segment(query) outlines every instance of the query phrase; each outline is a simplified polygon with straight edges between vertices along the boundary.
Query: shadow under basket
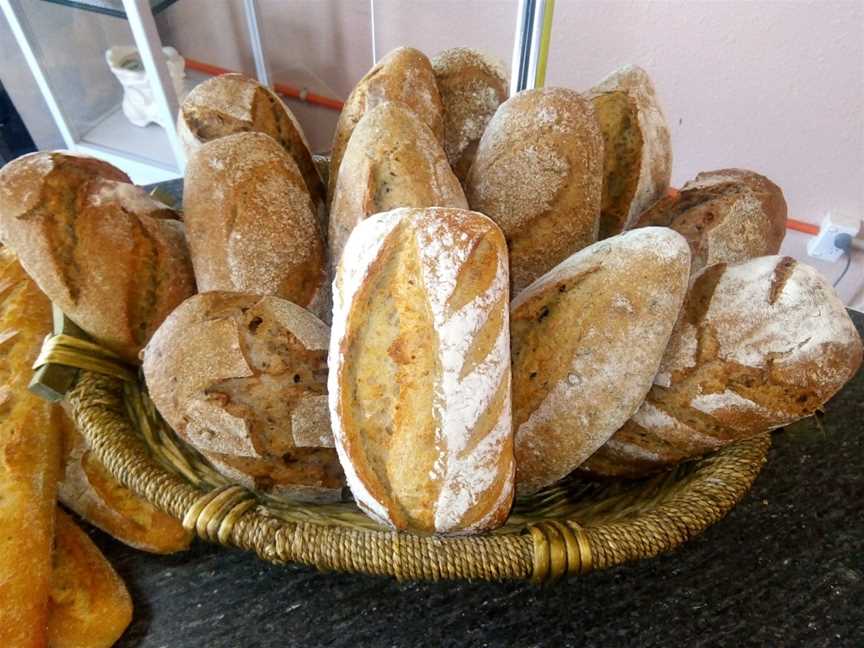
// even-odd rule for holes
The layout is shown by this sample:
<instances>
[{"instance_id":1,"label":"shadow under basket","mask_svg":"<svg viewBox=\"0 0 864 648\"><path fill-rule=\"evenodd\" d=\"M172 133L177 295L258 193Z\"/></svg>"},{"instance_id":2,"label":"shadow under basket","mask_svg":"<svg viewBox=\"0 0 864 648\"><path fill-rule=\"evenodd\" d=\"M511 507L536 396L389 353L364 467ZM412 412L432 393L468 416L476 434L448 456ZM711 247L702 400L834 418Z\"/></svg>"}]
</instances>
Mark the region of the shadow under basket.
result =
<instances>
[{"instance_id":1,"label":"shadow under basket","mask_svg":"<svg viewBox=\"0 0 864 648\"><path fill-rule=\"evenodd\" d=\"M591 481L575 475L532 496L518 499L505 526L489 534L453 537L423 536L384 529L362 513L354 503L313 504L282 501L228 482L163 422L149 399L140 374L115 364L116 357L95 345L61 334L48 339L38 362L41 370L80 371L67 395L76 424L94 452L116 479L207 541L254 551L263 559L277 564L298 563L324 570L394 576L401 580L488 580L529 579L536 583L551 583L567 575L582 574L671 551L722 518L745 495L764 464L770 443L769 433L732 444L702 459L691 461L655 477L637 481Z\"/></svg>"}]
</instances>

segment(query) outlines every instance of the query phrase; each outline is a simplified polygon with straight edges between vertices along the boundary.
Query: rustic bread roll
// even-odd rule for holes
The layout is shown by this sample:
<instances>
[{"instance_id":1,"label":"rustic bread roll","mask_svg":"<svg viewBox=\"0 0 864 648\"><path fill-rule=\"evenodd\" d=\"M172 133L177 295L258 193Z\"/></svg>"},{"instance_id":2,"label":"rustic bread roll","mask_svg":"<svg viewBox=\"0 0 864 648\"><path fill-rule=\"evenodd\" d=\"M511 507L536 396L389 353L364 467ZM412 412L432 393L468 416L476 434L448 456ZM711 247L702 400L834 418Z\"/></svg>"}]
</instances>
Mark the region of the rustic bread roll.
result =
<instances>
[{"instance_id":1,"label":"rustic bread roll","mask_svg":"<svg viewBox=\"0 0 864 648\"><path fill-rule=\"evenodd\" d=\"M313 155L312 158L324 186L329 185L330 169L330 155Z\"/></svg>"},{"instance_id":2,"label":"rustic bread roll","mask_svg":"<svg viewBox=\"0 0 864 648\"><path fill-rule=\"evenodd\" d=\"M695 274L703 268L718 263L736 264L757 257L777 254L785 235L787 208L781 189L767 178L751 171L736 169L724 169L699 174L684 186L678 194L662 199L641 215L635 226L663 226L672 228L682 234L689 242L693 260L691 273Z\"/></svg>"},{"instance_id":3,"label":"rustic bread roll","mask_svg":"<svg viewBox=\"0 0 864 648\"><path fill-rule=\"evenodd\" d=\"M358 123L345 150L330 212L328 241L331 267L336 267L348 236L358 223L372 214L400 207L453 207L467 209L467 202L460 184L451 170L443 150L431 130L403 103L386 102L367 111Z\"/></svg>"},{"instance_id":4,"label":"rustic bread roll","mask_svg":"<svg viewBox=\"0 0 864 648\"><path fill-rule=\"evenodd\" d=\"M131 621L133 611L131 599L124 583L89 537L61 509L56 510L56 529L48 623L48 645L52 648L109 648L117 642Z\"/></svg>"},{"instance_id":5,"label":"rustic bread roll","mask_svg":"<svg viewBox=\"0 0 864 648\"><path fill-rule=\"evenodd\" d=\"M332 145L328 197L332 201L344 151L355 127L365 112L386 101L401 102L417 114L421 121L429 127L442 145L444 140L443 108L431 64L426 56L416 49L401 47L388 53L361 79L352 91L345 103L337 123Z\"/></svg>"},{"instance_id":6,"label":"rustic bread roll","mask_svg":"<svg viewBox=\"0 0 864 648\"><path fill-rule=\"evenodd\" d=\"M642 211L664 196L671 182L672 154L669 129L651 80L643 69L630 65L617 70L588 92L588 96L594 107L603 137L605 154L602 205L598 238L603 239L629 229Z\"/></svg>"},{"instance_id":7,"label":"rustic bread roll","mask_svg":"<svg viewBox=\"0 0 864 648\"><path fill-rule=\"evenodd\" d=\"M487 215L502 227L508 243L512 294L516 295L526 286L575 252L596 241L601 202L603 143L592 105L575 91L557 88L543 88L520 92L501 105L484 133L467 179L466 194L471 208Z\"/></svg>"},{"instance_id":8,"label":"rustic bread roll","mask_svg":"<svg viewBox=\"0 0 864 648\"><path fill-rule=\"evenodd\" d=\"M444 110L444 149L455 174L460 181L464 181L472 163L480 140L497 107L508 98L508 81L504 66L498 61L476 50L457 47L444 50L431 60Z\"/></svg>"},{"instance_id":9,"label":"rustic bread roll","mask_svg":"<svg viewBox=\"0 0 864 648\"><path fill-rule=\"evenodd\" d=\"M0 171L0 238L19 255L21 264L48 297L63 310L66 315L98 341L130 362L137 362L138 353L168 313L196 289L182 226L175 212L149 197L144 190L124 182L125 176L104 163L59 152L30 154L11 162Z\"/></svg>"},{"instance_id":10,"label":"rustic bread roll","mask_svg":"<svg viewBox=\"0 0 864 648\"><path fill-rule=\"evenodd\" d=\"M709 267L696 277L652 388L639 410L583 467L590 472L606 475L639 476L711 451L733 441L774 429L814 413L856 374L862 360L862 342L843 305L827 282L813 269L788 257L769 256L730 266L720 264Z\"/></svg>"},{"instance_id":11,"label":"rustic bread roll","mask_svg":"<svg viewBox=\"0 0 864 648\"><path fill-rule=\"evenodd\" d=\"M299 306L279 298L213 291L193 296L172 313L143 352L144 376L154 404L173 429L196 449L212 457L217 468L233 465L227 476L237 479L233 470L247 469L256 489L302 496L341 498L342 479L336 452L330 447L326 390L328 331L326 325ZM262 477L261 463L270 462L271 478Z\"/></svg>"},{"instance_id":12,"label":"rustic bread roll","mask_svg":"<svg viewBox=\"0 0 864 648\"><path fill-rule=\"evenodd\" d=\"M491 529L505 521L512 501L514 465L512 453L506 250L502 232L485 216L456 208L397 209L375 215L361 222L350 237L334 282L334 318L329 357L329 390L334 439L351 490L360 507L381 524L426 533L461 533Z\"/></svg>"},{"instance_id":13,"label":"rustic bread roll","mask_svg":"<svg viewBox=\"0 0 864 648\"><path fill-rule=\"evenodd\" d=\"M511 304L511 338L513 377L513 408L518 492L530 494L566 476L599 448L636 411L651 386L683 300L689 276L689 252L683 237L666 228L648 228L629 232L595 244L571 256L518 295Z\"/></svg>"},{"instance_id":14,"label":"rustic bread roll","mask_svg":"<svg viewBox=\"0 0 864 648\"><path fill-rule=\"evenodd\" d=\"M260 133L241 133L220 138L204 144L189 160L184 188L184 217L199 292L228 291L277 296L302 306L315 308L321 304L326 276L325 248L314 207L296 165L272 138Z\"/></svg>"},{"instance_id":15,"label":"rustic bread roll","mask_svg":"<svg viewBox=\"0 0 864 648\"><path fill-rule=\"evenodd\" d=\"M270 136L283 148L296 164L304 180L308 192L316 204L324 199L324 187L313 160L308 142L302 129L293 114L276 94L255 80L235 73L214 77L197 85L184 99L178 117L178 133L189 158L203 143L222 137L243 132L259 132Z\"/></svg>"}]
</instances>

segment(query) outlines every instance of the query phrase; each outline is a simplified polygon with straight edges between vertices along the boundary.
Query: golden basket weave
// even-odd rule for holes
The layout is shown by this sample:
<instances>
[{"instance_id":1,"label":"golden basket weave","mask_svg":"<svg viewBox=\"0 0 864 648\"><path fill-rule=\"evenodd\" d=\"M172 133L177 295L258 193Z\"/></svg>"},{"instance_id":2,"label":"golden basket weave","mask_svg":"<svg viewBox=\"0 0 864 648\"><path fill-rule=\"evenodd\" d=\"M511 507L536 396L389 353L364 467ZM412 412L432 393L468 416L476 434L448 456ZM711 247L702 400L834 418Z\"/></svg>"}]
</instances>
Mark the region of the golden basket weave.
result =
<instances>
[{"instance_id":1,"label":"golden basket weave","mask_svg":"<svg viewBox=\"0 0 864 648\"><path fill-rule=\"evenodd\" d=\"M473 580L530 579L536 583L552 582L565 575L581 574L670 551L723 517L745 495L764 463L771 439L767 433L729 446L705 458L682 465L662 475L639 481L589 481L573 476L529 498L518 499L505 526L487 535L460 537L423 536L397 532L378 526L351 503L311 505L280 501L229 483L163 422L147 396L141 377L114 362L117 357L93 345L62 334L49 339L37 364L41 369L73 366L82 369L68 397L76 424L93 450L115 478L205 540L256 552L261 558L276 563L300 563L327 570L386 575L408 580L468 579Z\"/></svg>"}]
</instances>

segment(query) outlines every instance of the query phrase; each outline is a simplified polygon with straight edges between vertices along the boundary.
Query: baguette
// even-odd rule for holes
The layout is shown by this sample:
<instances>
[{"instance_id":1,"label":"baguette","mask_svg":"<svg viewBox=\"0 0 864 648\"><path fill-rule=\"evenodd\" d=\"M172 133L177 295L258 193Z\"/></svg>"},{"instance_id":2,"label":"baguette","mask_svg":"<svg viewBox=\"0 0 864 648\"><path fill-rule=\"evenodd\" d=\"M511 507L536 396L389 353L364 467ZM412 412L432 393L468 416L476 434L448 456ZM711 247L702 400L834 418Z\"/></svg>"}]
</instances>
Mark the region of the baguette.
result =
<instances>
[{"instance_id":1,"label":"baguette","mask_svg":"<svg viewBox=\"0 0 864 648\"><path fill-rule=\"evenodd\" d=\"M689 251L683 237L665 228L644 228L606 239L573 255L523 291L511 304L511 329L513 377L513 404L518 493L530 494L566 476L605 443L637 409L650 388L686 292L689 273Z\"/></svg>"},{"instance_id":2,"label":"baguette","mask_svg":"<svg viewBox=\"0 0 864 648\"><path fill-rule=\"evenodd\" d=\"M400 529L426 533L464 533L491 530L505 521L512 501L514 468L511 429L506 250L502 232L482 214L451 208L402 209L375 214L358 225L349 239L334 282L334 318L329 357L329 396L334 439L350 487L359 506L378 522Z\"/></svg>"},{"instance_id":3,"label":"baguette","mask_svg":"<svg viewBox=\"0 0 864 648\"><path fill-rule=\"evenodd\" d=\"M575 252L596 241L601 206L603 142L593 108L589 102L574 91L557 88L541 88L518 93L501 105L490 122L481 140L466 182L466 194L471 208L492 218L503 230L508 243L510 258L511 292L515 296L526 286Z\"/></svg>"},{"instance_id":4,"label":"baguette","mask_svg":"<svg viewBox=\"0 0 864 648\"><path fill-rule=\"evenodd\" d=\"M717 264L702 271L695 279L653 385L640 409L583 467L588 471L600 475L640 476L714 450L726 444L780 427L818 411L858 371L862 360L862 342L844 306L826 281L813 269L788 257L768 256L735 265Z\"/></svg>"}]
</instances>

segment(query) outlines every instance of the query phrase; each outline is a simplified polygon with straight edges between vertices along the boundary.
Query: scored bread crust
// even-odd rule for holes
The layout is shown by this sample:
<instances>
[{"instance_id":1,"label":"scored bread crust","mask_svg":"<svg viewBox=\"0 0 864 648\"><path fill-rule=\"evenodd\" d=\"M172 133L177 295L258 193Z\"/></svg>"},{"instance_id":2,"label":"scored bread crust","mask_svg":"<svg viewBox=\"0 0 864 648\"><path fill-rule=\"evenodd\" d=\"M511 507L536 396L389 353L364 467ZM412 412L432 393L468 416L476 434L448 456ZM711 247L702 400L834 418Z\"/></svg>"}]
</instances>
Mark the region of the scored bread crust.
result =
<instances>
[{"instance_id":1,"label":"scored bread crust","mask_svg":"<svg viewBox=\"0 0 864 648\"><path fill-rule=\"evenodd\" d=\"M332 146L328 193L328 200L332 201L343 155L356 125L367 111L384 102L393 101L402 103L417 114L421 121L429 127L443 147L444 137L443 107L430 61L423 53L413 48L399 47L388 53L359 81L345 102L337 123Z\"/></svg>"},{"instance_id":2,"label":"scored bread crust","mask_svg":"<svg viewBox=\"0 0 864 648\"><path fill-rule=\"evenodd\" d=\"M175 212L149 196L143 189L127 183L123 174L105 163L60 152L45 152L23 156L0 169L0 234L4 243L16 252L24 269L55 304L82 329L128 361L136 364L140 350L172 309L196 290L182 223Z\"/></svg>"},{"instance_id":3,"label":"scored bread crust","mask_svg":"<svg viewBox=\"0 0 864 648\"><path fill-rule=\"evenodd\" d=\"M326 280L325 245L314 207L296 164L272 138L262 133L242 133L216 139L201 146L189 160L184 188L184 213L191 256L199 291L230 291L276 296L315 310L322 302Z\"/></svg>"},{"instance_id":4,"label":"scored bread crust","mask_svg":"<svg viewBox=\"0 0 864 648\"><path fill-rule=\"evenodd\" d=\"M349 234L358 223L372 214L400 207L451 207L467 209L467 203L461 186L452 171L440 143L430 129L405 104L386 102L367 111L356 126L344 154L330 212L328 241L331 267L335 269Z\"/></svg>"},{"instance_id":5,"label":"scored bread crust","mask_svg":"<svg viewBox=\"0 0 864 648\"><path fill-rule=\"evenodd\" d=\"M349 486L359 506L378 522L400 529L428 533L464 533L488 530L505 522L512 501L514 466L512 451L506 249L502 233L491 220L475 212L446 208L404 209L375 214L358 225L349 239L334 282L334 318L329 357L329 395L334 438Z\"/></svg>"},{"instance_id":6,"label":"scored bread crust","mask_svg":"<svg viewBox=\"0 0 864 648\"><path fill-rule=\"evenodd\" d=\"M603 176L603 142L592 104L574 91L560 88L541 88L519 92L501 105L488 125L480 143L466 182L466 194L471 208L492 218L503 230L509 246L512 294L516 295L526 286L572 254L597 240Z\"/></svg>"},{"instance_id":7,"label":"scored bread crust","mask_svg":"<svg viewBox=\"0 0 864 648\"><path fill-rule=\"evenodd\" d=\"M477 147L486 127L500 104L507 100L509 86L505 68L500 62L477 50L461 47L445 49L431 60L444 110L444 149L455 174L460 181L464 181L473 162Z\"/></svg>"},{"instance_id":8,"label":"scored bread crust","mask_svg":"<svg viewBox=\"0 0 864 648\"><path fill-rule=\"evenodd\" d=\"M786 232L787 205L781 189L766 177L751 171L740 169L723 169L700 173L685 185L677 195L663 198L642 214L634 226L667 226L681 233L689 242L693 259L692 275L706 267L719 263L737 264L756 257L774 255L778 253Z\"/></svg>"},{"instance_id":9,"label":"scored bread crust","mask_svg":"<svg viewBox=\"0 0 864 648\"><path fill-rule=\"evenodd\" d=\"M637 413L583 466L590 472L607 475L638 476L704 454L736 440L747 438L788 424L816 412L856 373L862 362L862 342L842 302L819 272L789 257L767 256L736 265L716 264L696 276L651 391Z\"/></svg>"},{"instance_id":10,"label":"scored bread crust","mask_svg":"<svg viewBox=\"0 0 864 648\"><path fill-rule=\"evenodd\" d=\"M513 403L518 493L530 494L566 476L599 448L635 412L650 389L686 293L689 271L689 250L682 236L666 228L644 228L606 239L576 253L521 292L511 304L511 336L513 375Z\"/></svg>"}]
</instances>

